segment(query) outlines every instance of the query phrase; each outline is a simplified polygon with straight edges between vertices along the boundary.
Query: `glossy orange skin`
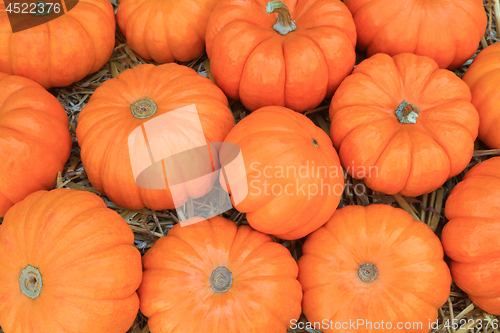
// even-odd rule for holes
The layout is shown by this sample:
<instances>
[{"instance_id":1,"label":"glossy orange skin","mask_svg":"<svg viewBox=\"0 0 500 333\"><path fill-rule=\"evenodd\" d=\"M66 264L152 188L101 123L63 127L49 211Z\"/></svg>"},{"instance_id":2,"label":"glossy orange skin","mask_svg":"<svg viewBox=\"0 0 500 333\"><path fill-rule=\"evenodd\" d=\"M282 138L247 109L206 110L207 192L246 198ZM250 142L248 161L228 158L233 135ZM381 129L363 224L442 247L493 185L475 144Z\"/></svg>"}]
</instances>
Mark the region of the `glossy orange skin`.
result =
<instances>
[{"instance_id":1,"label":"glossy orange skin","mask_svg":"<svg viewBox=\"0 0 500 333\"><path fill-rule=\"evenodd\" d=\"M57 189L49 192L41 191L35 192L9 210L0 229L0 325L6 333L43 333L50 332L71 333L76 332L123 333L133 324L139 307L139 300L136 291L142 280L141 254L133 245L134 235L121 216L106 207L101 198L89 192L64 189ZM30 265L38 268L42 277L41 294L35 299L29 298L21 292L19 281L21 270Z\"/></svg>"},{"instance_id":2,"label":"glossy orange skin","mask_svg":"<svg viewBox=\"0 0 500 333\"><path fill-rule=\"evenodd\" d=\"M333 325L321 330L326 333L333 332L356 333L380 331L385 332L430 332L429 324L437 320L438 310L446 301L449 296L451 284L450 272L443 258L444 254L440 241L426 224L413 220L411 215L401 209L381 204L374 204L366 207L358 206L348 206L337 210L326 224L309 236L303 246L303 255L299 260L299 280L303 288L303 311L309 322L333 321ZM359 266L368 262L376 266L379 275L371 282L364 282L358 276ZM335 329L335 323L355 322L365 320L357 329L344 325L344 329ZM420 327L404 330L397 327L397 323L420 323ZM380 325L383 320L385 327L367 330L365 324ZM392 323L392 329L388 329L387 322Z\"/></svg>"},{"instance_id":3,"label":"glossy orange skin","mask_svg":"<svg viewBox=\"0 0 500 333\"><path fill-rule=\"evenodd\" d=\"M446 202L445 211L446 216L449 221L445 226L442 233L442 241L446 254L452 259L451 270L454 282L464 291L477 306L490 313L500 315L500 282L498 278L500 274L500 246L498 240L500 236L500 157L494 157L475 166L466 174L464 178L452 191Z\"/></svg>"},{"instance_id":4,"label":"glossy orange skin","mask_svg":"<svg viewBox=\"0 0 500 333\"><path fill-rule=\"evenodd\" d=\"M175 208L169 188L165 190L139 188L136 184L131 165L128 144L128 137L132 131L146 122L170 111L195 103L207 142L222 142L234 124L234 119L228 107L227 99L219 88L208 79L201 76L188 67L175 64L156 66L148 64L129 69L121 73L117 78L106 81L94 92L89 102L80 113L76 133L81 150L81 158L89 179L94 187L101 193L105 194L117 205L130 209L139 209L146 207L157 210ZM145 119L138 119L133 116L130 106L136 101L146 96L154 101L158 109L152 117Z\"/></svg>"},{"instance_id":5,"label":"glossy orange skin","mask_svg":"<svg viewBox=\"0 0 500 333\"><path fill-rule=\"evenodd\" d=\"M240 100L251 111L266 106L285 106L296 111L303 111L317 107L325 97L330 97L340 83L351 71L355 62L356 31L352 17L346 6L339 0L284 0L298 29L283 36L272 28L277 19L277 14L267 14L265 10L268 1L258 0L222 0L213 12L208 24L206 36L206 49L211 62L211 71L218 86L231 98Z\"/></svg>"},{"instance_id":6,"label":"glossy orange skin","mask_svg":"<svg viewBox=\"0 0 500 333\"><path fill-rule=\"evenodd\" d=\"M489 147L495 149L500 149L500 131L497 130L500 125L500 114L498 106L500 103L500 91L497 89L500 85L500 42L487 47L478 54L471 65L466 72L462 79L470 86L472 94L472 102L478 111L480 116L479 133L478 137L482 141Z\"/></svg>"},{"instance_id":7,"label":"glossy orange skin","mask_svg":"<svg viewBox=\"0 0 500 333\"><path fill-rule=\"evenodd\" d=\"M139 55L147 60L153 60L159 63L167 63L176 60L186 62L196 59L203 53L205 46L205 35L206 27L209 17L219 0L201 0L197 1L191 0L121 0L117 12L117 23L127 39L127 44Z\"/></svg>"},{"instance_id":8,"label":"glossy orange skin","mask_svg":"<svg viewBox=\"0 0 500 333\"><path fill-rule=\"evenodd\" d=\"M235 209L245 213L248 221L253 228L264 233L272 234L281 239L299 239L317 229L328 220L339 204L344 184L343 173L338 156L326 133L305 116L283 107L265 107L254 112L240 121L228 135L224 141L239 145L245 165L246 179L248 186L248 194L243 201L235 205ZM316 140L318 147L314 146L312 139ZM225 153L222 147L221 156Z\"/></svg>"},{"instance_id":9,"label":"glossy orange skin","mask_svg":"<svg viewBox=\"0 0 500 333\"><path fill-rule=\"evenodd\" d=\"M0 72L19 75L35 80L45 88L67 86L98 70L108 61L115 44L115 26L114 11L111 4L108 0L79 0L78 4L67 13L53 20L39 26L13 34L3 2L0 5L0 68Z\"/></svg>"},{"instance_id":10,"label":"glossy orange skin","mask_svg":"<svg viewBox=\"0 0 500 333\"><path fill-rule=\"evenodd\" d=\"M408 196L416 196L436 190L449 178L461 173L472 157L474 142L477 136L479 117L477 111L471 103L471 94L466 84L452 72L439 67L431 58L409 54L402 54L391 57L387 55L377 54L359 64L350 76L345 79L335 94L330 105L331 135L334 145L338 150L343 165L354 178L364 179L367 186L374 190L389 194L399 193ZM421 109L415 124L401 124L394 112L404 100Z\"/></svg>"},{"instance_id":11,"label":"glossy orange skin","mask_svg":"<svg viewBox=\"0 0 500 333\"><path fill-rule=\"evenodd\" d=\"M435 60L441 68L456 68L465 63L477 50L479 43L485 32L487 19L482 0L445 0L431 1L409 0L345 0L345 3L352 13L356 24L358 36L358 48L366 51L368 56L378 53L384 53L392 56L401 53L413 53L418 55L427 56Z\"/></svg>"},{"instance_id":12,"label":"glossy orange skin","mask_svg":"<svg viewBox=\"0 0 500 333\"><path fill-rule=\"evenodd\" d=\"M222 217L217 216L182 228L178 223L169 231L167 236L159 239L143 257L144 275L143 281L138 291L141 302L140 308L142 313L149 317L148 324L152 333L169 333L174 332L197 333L201 331L215 333L237 332L258 333L286 333L291 321L300 317L302 296L301 287L297 279L298 270L297 264L285 247L272 241L269 236L256 231L247 226L237 227L235 223ZM233 280L230 289L223 293L215 293L210 284L210 276L217 267L224 267L232 273Z\"/></svg>"},{"instance_id":13,"label":"glossy orange skin","mask_svg":"<svg viewBox=\"0 0 500 333\"><path fill-rule=\"evenodd\" d=\"M56 98L35 82L23 77L0 73L0 195L0 217L4 216L7 210L15 203L23 199L29 194L38 190L49 189L55 185L58 171L62 171L69 156L71 147L71 139L68 127L68 120L65 110Z\"/></svg>"}]
</instances>

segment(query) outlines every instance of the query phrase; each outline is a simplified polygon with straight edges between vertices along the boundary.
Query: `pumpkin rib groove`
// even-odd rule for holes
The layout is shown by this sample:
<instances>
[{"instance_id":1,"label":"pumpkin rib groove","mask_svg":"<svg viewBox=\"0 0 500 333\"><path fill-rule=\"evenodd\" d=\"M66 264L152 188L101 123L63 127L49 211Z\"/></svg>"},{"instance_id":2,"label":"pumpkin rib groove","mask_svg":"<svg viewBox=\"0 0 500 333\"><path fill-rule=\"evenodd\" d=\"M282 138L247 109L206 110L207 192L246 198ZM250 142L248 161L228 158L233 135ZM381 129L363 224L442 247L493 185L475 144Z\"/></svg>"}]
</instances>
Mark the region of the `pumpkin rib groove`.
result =
<instances>
[{"instance_id":1,"label":"pumpkin rib groove","mask_svg":"<svg viewBox=\"0 0 500 333\"><path fill-rule=\"evenodd\" d=\"M395 10L393 15L389 17L386 17L386 21L382 24L377 27L377 31L373 36L371 41L376 40L377 36L383 32L384 32L383 29L389 25L394 18L395 17L401 12L401 8L400 7L396 10ZM367 45L366 50L368 54L371 54L371 50L369 53L368 50L370 49L371 43Z\"/></svg>"},{"instance_id":2,"label":"pumpkin rib groove","mask_svg":"<svg viewBox=\"0 0 500 333\"><path fill-rule=\"evenodd\" d=\"M390 138L385 145L386 146L382 149L380 154L373 164L375 166L379 165L378 164L378 163L391 143L399 132L403 130L402 128L398 128L394 130L394 132ZM407 181L410 173L411 173L411 169L409 173L408 172ZM398 193L400 191L399 189ZM364 125L363 123L362 126ZM411 138L411 135L410 136ZM403 187L404 189L404 186Z\"/></svg>"},{"instance_id":3,"label":"pumpkin rib groove","mask_svg":"<svg viewBox=\"0 0 500 333\"><path fill-rule=\"evenodd\" d=\"M200 260L207 264L208 264L204 258L200 254L197 249L188 242L187 242L182 238L180 237L176 234L172 235L170 235L171 238L174 237L180 241L184 244L189 248L193 251L192 252L196 254ZM147 268L150 269L152 268Z\"/></svg>"},{"instance_id":4,"label":"pumpkin rib groove","mask_svg":"<svg viewBox=\"0 0 500 333\"><path fill-rule=\"evenodd\" d=\"M270 36L259 43L251 50L245 58L240 75L239 80L237 80L238 84L238 97L241 96L241 79L247 65L248 60L256 49L263 43L264 43L271 39L275 38L274 36L270 35ZM218 33L220 33L224 30L222 30ZM286 71L285 74L286 76Z\"/></svg>"},{"instance_id":5,"label":"pumpkin rib groove","mask_svg":"<svg viewBox=\"0 0 500 333\"><path fill-rule=\"evenodd\" d=\"M35 145L42 146L40 147L46 148L45 150L49 152L54 153L53 157L57 160L61 161L62 163L66 163L66 159L62 160L60 154L55 153L53 151L53 147L51 147L30 136L25 133L22 132L15 128L13 128L9 126L1 125L0 128L4 128L2 129L7 130L14 132L24 138L26 138L35 143Z\"/></svg>"},{"instance_id":6,"label":"pumpkin rib groove","mask_svg":"<svg viewBox=\"0 0 500 333\"><path fill-rule=\"evenodd\" d=\"M341 148L343 143L348 136L354 131L366 125L374 125L374 123L379 122L384 122L388 121L389 118L387 117L385 118L375 119L375 120L368 122L359 124L351 129L350 130L344 137L339 148L339 152ZM384 114L386 113L385 111ZM355 105L354 107L356 107ZM381 109L380 111L382 111ZM335 118L335 115L334 116Z\"/></svg>"},{"instance_id":7,"label":"pumpkin rib groove","mask_svg":"<svg viewBox=\"0 0 500 333\"><path fill-rule=\"evenodd\" d=\"M471 15L471 13L462 6L461 7L461 2L458 1L453 3L454 6L460 8L465 14L467 16L471 19L471 22L476 23L476 22L475 18ZM482 37L484 34L485 33L477 29L477 24L471 24L476 28L477 34L478 36ZM457 50L457 48L455 51L456 54Z\"/></svg>"},{"instance_id":8,"label":"pumpkin rib groove","mask_svg":"<svg viewBox=\"0 0 500 333\"><path fill-rule=\"evenodd\" d=\"M93 39L89 34L88 32L79 20L73 17L71 17L77 24L81 29L83 31L83 35L84 35L87 37L90 42L91 43L87 43L92 47L92 55L94 56L89 58L93 58L93 62L90 67L89 65L89 70L93 68L94 68L95 65L97 60L96 55L95 44L93 43ZM83 14L82 17L84 17Z\"/></svg>"},{"instance_id":9,"label":"pumpkin rib groove","mask_svg":"<svg viewBox=\"0 0 500 333\"><path fill-rule=\"evenodd\" d=\"M388 99L393 100L393 96L392 95L382 84L378 83L375 79L368 75L362 72L356 72L355 75L361 75L367 78L373 85L377 87L379 91L383 93ZM398 76L400 79L402 91L403 91L404 87L402 81L401 72L400 74L399 69L395 66L398 71ZM383 111L389 114L393 114L391 113L394 111L381 108ZM369 105L373 108L374 106Z\"/></svg>"}]
</instances>

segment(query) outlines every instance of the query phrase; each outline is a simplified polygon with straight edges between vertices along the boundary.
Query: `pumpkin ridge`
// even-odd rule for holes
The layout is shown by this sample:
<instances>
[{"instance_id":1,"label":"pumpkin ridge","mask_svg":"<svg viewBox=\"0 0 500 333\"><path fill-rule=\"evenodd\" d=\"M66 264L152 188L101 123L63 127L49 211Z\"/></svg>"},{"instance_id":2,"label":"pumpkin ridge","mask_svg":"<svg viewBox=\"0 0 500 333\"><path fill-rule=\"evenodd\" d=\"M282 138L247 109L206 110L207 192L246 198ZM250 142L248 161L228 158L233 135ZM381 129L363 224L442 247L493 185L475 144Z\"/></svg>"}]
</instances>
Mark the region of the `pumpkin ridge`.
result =
<instances>
[{"instance_id":1,"label":"pumpkin ridge","mask_svg":"<svg viewBox=\"0 0 500 333\"><path fill-rule=\"evenodd\" d=\"M34 142L36 146L37 145L42 147L45 148L46 153L48 152L52 153L54 159L61 163L65 164L66 160L65 158L58 153L54 152L54 147L48 146L37 139L17 129L10 126L0 125L0 129L1 128L14 132L19 135L23 138L28 139L32 142Z\"/></svg>"},{"instance_id":2,"label":"pumpkin ridge","mask_svg":"<svg viewBox=\"0 0 500 333\"><path fill-rule=\"evenodd\" d=\"M343 144L349 136L354 130L359 129L368 125L374 125L374 123L379 122L386 121L389 119L382 119L384 118L367 123L363 123L356 127L347 134L342 141L342 142L339 148L339 153L341 149ZM378 162L383 154L383 153L387 148L394 137L401 129L402 128L396 128L392 130L395 132L389 137L389 138L385 144L383 149L382 149L380 154L377 158L373 164L373 165L377 165Z\"/></svg>"},{"instance_id":3,"label":"pumpkin ridge","mask_svg":"<svg viewBox=\"0 0 500 333\"><path fill-rule=\"evenodd\" d=\"M93 69L96 64L97 59L96 56L96 50L94 40L89 34L88 32L83 25L79 20L80 16L84 19L85 15L81 14L77 16L71 16L73 15L68 16L68 18L72 18L74 22L76 22L80 29L87 38L90 43L88 43L92 48L92 54L89 58L93 58L93 62L91 66L88 68ZM102 12L101 8L98 9ZM50 30L48 35L50 36ZM81 1L83 0L79 0L79 2ZM72 11L68 11L68 13L70 12ZM88 3L91 5L93 4ZM98 6L93 6L96 7Z\"/></svg>"}]
</instances>

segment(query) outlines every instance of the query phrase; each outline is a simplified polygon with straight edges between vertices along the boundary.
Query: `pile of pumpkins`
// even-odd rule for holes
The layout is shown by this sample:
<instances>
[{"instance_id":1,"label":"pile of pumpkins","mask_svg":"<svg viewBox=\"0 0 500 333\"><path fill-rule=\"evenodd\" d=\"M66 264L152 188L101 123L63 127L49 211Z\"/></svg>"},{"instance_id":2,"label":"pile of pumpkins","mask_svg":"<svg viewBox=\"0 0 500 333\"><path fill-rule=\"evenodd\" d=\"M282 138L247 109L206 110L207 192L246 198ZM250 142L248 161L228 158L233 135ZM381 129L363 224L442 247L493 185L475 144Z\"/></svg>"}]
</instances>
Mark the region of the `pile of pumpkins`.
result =
<instances>
[{"instance_id":1,"label":"pile of pumpkins","mask_svg":"<svg viewBox=\"0 0 500 333\"><path fill-rule=\"evenodd\" d=\"M410 332L428 332L449 296L452 279L481 309L500 316L500 157L491 158L472 168L448 196L445 211L448 221L439 240L429 227L401 209L381 204L338 208L344 184L343 169L375 191L416 197L437 190L446 180L463 172L471 160L476 137L493 149L500 149L500 42L481 50L462 79L449 70L463 65L476 51L488 23L482 0L431 1L403 0L196 0L173 1L121 0L116 16L109 0L81 0L67 13L41 25L12 34L7 15L8 8L0 3L0 216L5 216L0 227L0 325L5 333L85 332L124 333L130 328L140 307L153 333L286 332L303 314L321 332L372 332L381 329ZM127 209L172 209L176 206L169 185L156 189L137 186L128 148L130 133L155 118L195 104L206 143L234 143L241 151L245 167L245 180L253 189L234 208L245 214L250 226L238 226L220 215L188 226L176 225L143 256L133 245L134 234L122 218L91 192L52 188L70 153L71 141L65 108L45 89L69 85L100 69L109 59L114 46L116 21L135 53L160 65L145 64L129 69L99 86L79 115L76 133L85 170L92 185L116 204ZM330 137L302 113L317 106L330 97ZM197 59L206 50L215 83L178 63ZM287 240L306 238L298 263L284 246L272 241L270 235ZM251 113L236 125L227 98L238 99ZM367 59L355 66L356 48L367 53ZM303 167L317 170L303 175L287 171ZM181 141L197 135L193 132L176 133ZM452 259L450 269L443 259L445 253ZM186 189L185 200L194 195Z\"/></svg>"}]
</instances>

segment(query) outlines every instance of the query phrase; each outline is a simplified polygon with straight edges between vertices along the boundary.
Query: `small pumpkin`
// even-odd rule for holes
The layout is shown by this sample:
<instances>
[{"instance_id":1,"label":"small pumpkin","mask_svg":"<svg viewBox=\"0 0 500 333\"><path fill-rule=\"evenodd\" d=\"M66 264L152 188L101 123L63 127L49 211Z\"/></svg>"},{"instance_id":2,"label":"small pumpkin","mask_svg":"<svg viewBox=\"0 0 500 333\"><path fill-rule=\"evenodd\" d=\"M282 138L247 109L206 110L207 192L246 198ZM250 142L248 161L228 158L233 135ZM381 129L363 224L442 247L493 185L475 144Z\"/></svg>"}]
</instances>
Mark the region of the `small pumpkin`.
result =
<instances>
[{"instance_id":1,"label":"small pumpkin","mask_svg":"<svg viewBox=\"0 0 500 333\"><path fill-rule=\"evenodd\" d=\"M57 189L52 191L39 191L32 194L9 210L0 226L0 308L0 325L6 333L85 332L106 333L125 333L135 320L139 306L139 300L136 290L140 285L142 273L140 252L133 246L134 234L118 213L107 208L101 198L89 192L64 189Z\"/></svg>"},{"instance_id":2,"label":"small pumpkin","mask_svg":"<svg viewBox=\"0 0 500 333\"><path fill-rule=\"evenodd\" d=\"M336 211L328 222L322 227L308 236L302 248L303 254L299 261L299 280L303 289L303 311L309 322L323 322L322 332L371 332L375 331L418 332L430 332L430 325L437 321L438 309L448 300L451 284L451 276L447 265L443 259L443 248L438 238L427 225L413 219L410 214L401 209L382 204L374 204L366 207L360 206L347 206Z\"/></svg>"},{"instance_id":3,"label":"small pumpkin","mask_svg":"<svg viewBox=\"0 0 500 333\"><path fill-rule=\"evenodd\" d=\"M435 61L427 57L410 54L400 54L393 57L383 54L377 54L361 62L349 77L344 80L336 92L330 105L331 135L334 145L338 149L341 161L349 174L358 179L364 179L367 186L374 190L388 194L399 193L406 196L416 196L436 190L449 178L461 173L468 164L472 156L474 142L477 136L479 117L477 111L471 103L471 93L467 85L451 71L439 68Z\"/></svg>"},{"instance_id":4,"label":"small pumpkin","mask_svg":"<svg viewBox=\"0 0 500 333\"><path fill-rule=\"evenodd\" d=\"M66 86L82 79L87 75L98 70L108 61L115 44L115 21L113 8L109 0L79 0L76 4L73 0L65 14L45 23L29 29L13 33L4 3L0 3L0 67L0 72L27 77L36 81L46 88Z\"/></svg>"},{"instance_id":5,"label":"small pumpkin","mask_svg":"<svg viewBox=\"0 0 500 333\"><path fill-rule=\"evenodd\" d=\"M148 324L152 333L167 333L177 331L188 333L209 332L213 333L242 332L254 333L261 332L286 333L291 321L300 317L302 294L300 285L297 279L298 270L296 262L285 247L272 241L269 236L256 231L247 226L237 227L235 223L222 217L217 216L182 228L179 223L169 230L167 237L160 238L143 257L144 273L143 281L138 291L141 301L140 308L142 313L149 317Z\"/></svg>"},{"instance_id":6,"label":"small pumpkin","mask_svg":"<svg viewBox=\"0 0 500 333\"><path fill-rule=\"evenodd\" d=\"M480 118L478 138L485 143L488 147L495 149L500 149L500 132L497 130L500 125L500 113L498 107L500 103L500 93L497 87L500 86L500 43L496 43L482 50L476 57L471 65L463 76L463 80L469 85L472 95L472 102L479 113Z\"/></svg>"},{"instance_id":7,"label":"small pumpkin","mask_svg":"<svg viewBox=\"0 0 500 333\"><path fill-rule=\"evenodd\" d=\"M5 215L6 211L15 203L23 199L29 194L38 190L49 189L55 185L58 172L62 170L69 156L72 143L68 127L68 120L65 110L56 98L35 82L23 77L0 73L0 213L0 217Z\"/></svg>"},{"instance_id":8,"label":"small pumpkin","mask_svg":"<svg viewBox=\"0 0 500 333\"><path fill-rule=\"evenodd\" d=\"M196 59L203 53L205 46L205 37L206 27L209 17L219 0L186 0L182 1L174 0L161 1L153 0L121 0L117 12L117 21L120 28L127 40L127 44L139 55L145 59L161 63L173 62L175 60L186 62Z\"/></svg>"},{"instance_id":9,"label":"small pumpkin","mask_svg":"<svg viewBox=\"0 0 500 333\"><path fill-rule=\"evenodd\" d=\"M446 254L452 259L451 266L452 277L457 286L463 290L475 304L484 310L493 314L500 315L500 282L498 278L500 274L500 244L498 240L500 236L500 157L494 157L475 166L466 174L462 181L453 188L446 202L445 211L446 216L449 221L444 227L442 233L442 241Z\"/></svg>"},{"instance_id":10,"label":"small pumpkin","mask_svg":"<svg viewBox=\"0 0 500 333\"><path fill-rule=\"evenodd\" d=\"M346 5L352 13L357 29L359 49L366 51L369 57L377 53L384 53L392 56L402 53L412 53L423 56L427 56L435 60L440 68L456 68L465 63L477 50L479 43L485 32L487 22L487 18L482 0L429 1L409 0L394 1L390 0L345 0Z\"/></svg>"},{"instance_id":11,"label":"small pumpkin","mask_svg":"<svg viewBox=\"0 0 500 333\"><path fill-rule=\"evenodd\" d=\"M297 111L303 111L314 108L322 102L325 97L330 97L340 83L351 71L355 62L356 31L352 17L346 6L340 0L296 0L276 1L256 0L222 0L213 12L207 27L206 40L207 55L210 59L211 72L218 86L231 98L241 100L245 107L251 111L266 106L284 106Z\"/></svg>"},{"instance_id":12,"label":"small pumpkin","mask_svg":"<svg viewBox=\"0 0 500 333\"><path fill-rule=\"evenodd\" d=\"M328 220L338 206L343 191L344 179L338 156L327 134L305 116L283 107L274 106L261 108L241 120L226 137L225 142L237 145L240 149L245 169L243 179L234 178L233 183L240 187L248 187L246 197L238 202L231 198L235 208L246 215L247 220L254 229L284 239L300 239L318 228ZM221 162L231 153L232 145L223 145L220 154ZM229 191L236 188L230 182Z\"/></svg>"},{"instance_id":13,"label":"small pumpkin","mask_svg":"<svg viewBox=\"0 0 500 333\"><path fill-rule=\"evenodd\" d=\"M208 79L201 76L191 68L175 64L167 64L159 66L145 64L123 71L117 78L106 81L94 92L88 103L82 110L79 116L76 133L81 150L81 158L89 179L93 186L101 193L106 195L119 206L130 209L139 209L146 207L157 210L172 209L181 205L190 197L195 198L206 194L215 180L188 188L174 199L171 192L172 178L164 177L168 173L163 149L171 148L168 153L172 155L179 153L176 149L179 144L189 142L206 145L217 142L222 142L234 124L234 119L228 107L228 102L222 91ZM139 175L134 174L133 166L151 163L159 165L160 183L150 187L138 184ZM144 131L147 139L144 144L145 156L131 154L131 135L134 130ZM172 124L183 124L182 110L193 105L196 109L195 119L201 127L176 127ZM174 121L166 121L164 116L175 111ZM189 165L181 165L180 170L187 169ZM200 134L203 142L198 141ZM194 162L191 158L187 164Z\"/></svg>"}]
</instances>

